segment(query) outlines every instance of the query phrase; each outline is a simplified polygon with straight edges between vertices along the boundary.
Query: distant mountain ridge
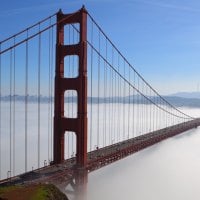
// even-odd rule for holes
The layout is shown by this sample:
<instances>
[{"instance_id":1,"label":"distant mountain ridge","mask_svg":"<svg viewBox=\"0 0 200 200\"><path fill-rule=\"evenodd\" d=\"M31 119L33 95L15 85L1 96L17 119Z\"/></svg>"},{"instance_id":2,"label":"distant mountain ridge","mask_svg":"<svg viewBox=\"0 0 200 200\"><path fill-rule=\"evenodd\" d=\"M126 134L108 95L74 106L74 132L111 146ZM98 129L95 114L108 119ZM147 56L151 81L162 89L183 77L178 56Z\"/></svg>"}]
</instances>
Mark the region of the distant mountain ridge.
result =
<instances>
[{"instance_id":1,"label":"distant mountain ridge","mask_svg":"<svg viewBox=\"0 0 200 200\"><path fill-rule=\"evenodd\" d=\"M163 96L163 98L176 107L196 107L200 108L200 93L192 92L193 93L184 92L180 92L182 93L177 93L167 96ZM140 96L135 95L134 96L118 97L105 97L107 98L99 97L101 98L95 97L88 97L88 103L91 103L95 104L100 103L124 103L128 104L129 102L131 103L138 104L140 103L151 104L147 101L141 100ZM12 102L15 99L16 102L24 102L25 100L25 96L21 95L9 96L11 95L7 95L5 96L1 96L1 101L4 102L9 102L11 97ZM40 96L40 103L45 103L54 102L54 98L52 97L44 96ZM38 103L38 96L36 95L29 95L28 94L27 99L29 103ZM65 97L65 102L76 102L76 97ZM157 97L147 97L149 98L154 102L159 102ZM196 98L191 98L192 96L196 96ZM199 94L199 98L197 98L198 96Z\"/></svg>"},{"instance_id":2,"label":"distant mountain ridge","mask_svg":"<svg viewBox=\"0 0 200 200\"><path fill-rule=\"evenodd\" d=\"M185 98L195 98L196 100L196 98L200 99L200 92L179 92L169 95L170 96L180 97Z\"/></svg>"},{"instance_id":3,"label":"distant mountain ridge","mask_svg":"<svg viewBox=\"0 0 200 200\"><path fill-rule=\"evenodd\" d=\"M176 107L195 107L200 108L200 99L198 98L186 98L175 96L163 96L167 101Z\"/></svg>"}]
</instances>

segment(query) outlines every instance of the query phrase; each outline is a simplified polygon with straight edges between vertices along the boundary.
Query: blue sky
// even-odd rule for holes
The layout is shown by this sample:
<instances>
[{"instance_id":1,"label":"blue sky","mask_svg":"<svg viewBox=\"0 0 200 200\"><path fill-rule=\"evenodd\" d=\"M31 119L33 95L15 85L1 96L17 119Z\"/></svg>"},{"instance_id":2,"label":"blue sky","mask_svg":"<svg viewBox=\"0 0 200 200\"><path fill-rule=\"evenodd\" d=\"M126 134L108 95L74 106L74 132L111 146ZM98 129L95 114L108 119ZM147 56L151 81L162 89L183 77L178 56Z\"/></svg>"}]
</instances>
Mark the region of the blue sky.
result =
<instances>
[{"instance_id":1,"label":"blue sky","mask_svg":"<svg viewBox=\"0 0 200 200\"><path fill-rule=\"evenodd\" d=\"M80 8L84 4L89 12L130 62L144 77L148 82L162 94L167 94L182 91L197 91L197 84L200 84L200 11L200 1L198 0L136 0L89 0L85 1L73 0L34 0L25 0L15 1L8 0L1 3L0 12L0 23L1 27L0 36L1 40L42 19L54 13L61 7L65 13L72 12Z\"/></svg>"}]
</instances>

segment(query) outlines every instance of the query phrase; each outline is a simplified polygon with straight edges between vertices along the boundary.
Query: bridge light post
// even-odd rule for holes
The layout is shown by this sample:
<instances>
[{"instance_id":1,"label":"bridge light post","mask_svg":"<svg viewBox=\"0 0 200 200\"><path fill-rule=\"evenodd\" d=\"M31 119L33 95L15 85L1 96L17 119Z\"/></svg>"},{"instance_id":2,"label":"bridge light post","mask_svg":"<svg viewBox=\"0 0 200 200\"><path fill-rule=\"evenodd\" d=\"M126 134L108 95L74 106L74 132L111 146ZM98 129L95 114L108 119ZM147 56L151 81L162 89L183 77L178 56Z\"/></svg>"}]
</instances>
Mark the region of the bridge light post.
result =
<instances>
[{"instance_id":1,"label":"bridge light post","mask_svg":"<svg viewBox=\"0 0 200 200\"><path fill-rule=\"evenodd\" d=\"M11 170L7 171L7 179L11 178L11 171L9 171Z\"/></svg>"}]
</instances>

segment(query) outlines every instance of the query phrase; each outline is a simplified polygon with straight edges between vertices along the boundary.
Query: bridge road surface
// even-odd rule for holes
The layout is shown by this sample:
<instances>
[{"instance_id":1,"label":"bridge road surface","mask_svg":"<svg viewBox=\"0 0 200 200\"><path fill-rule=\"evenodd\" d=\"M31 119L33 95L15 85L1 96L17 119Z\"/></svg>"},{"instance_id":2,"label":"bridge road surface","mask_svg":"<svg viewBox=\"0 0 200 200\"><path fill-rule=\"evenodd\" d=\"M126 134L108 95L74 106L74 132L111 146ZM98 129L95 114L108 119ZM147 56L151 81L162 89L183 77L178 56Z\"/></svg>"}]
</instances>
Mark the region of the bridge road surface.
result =
<instances>
[{"instance_id":1,"label":"bridge road surface","mask_svg":"<svg viewBox=\"0 0 200 200\"><path fill-rule=\"evenodd\" d=\"M71 184L77 173L81 171L88 173L123 158L145 148L161 141L165 139L176 135L197 127L200 125L200 118L198 118L193 120L165 128L152 132L123 141L103 148L100 148L88 153L88 162L85 170L75 168L75 157L66 160L60 164L54 164L35 170L13 177L5 179L0 181L0 186L8 185L21 184L30 184L47 183L51 183L56 185L60 185L64 184L66 185Z\"/></svg>"}]
</instances>

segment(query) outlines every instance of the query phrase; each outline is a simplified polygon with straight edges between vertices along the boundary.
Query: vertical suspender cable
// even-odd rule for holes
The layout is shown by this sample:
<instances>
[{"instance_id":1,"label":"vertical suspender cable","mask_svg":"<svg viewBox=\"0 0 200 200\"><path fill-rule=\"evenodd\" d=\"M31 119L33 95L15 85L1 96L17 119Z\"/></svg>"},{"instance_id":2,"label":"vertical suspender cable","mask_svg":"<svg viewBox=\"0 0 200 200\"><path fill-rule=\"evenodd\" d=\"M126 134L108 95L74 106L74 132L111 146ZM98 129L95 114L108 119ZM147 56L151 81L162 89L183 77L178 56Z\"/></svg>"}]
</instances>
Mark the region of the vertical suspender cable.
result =
<instances>
[{"instance_id":1,"label":"vertical suspender cable","mask_svg":"<svg viewBox=\"0 0 200 200\"><path fill-rule=\"evenodd\" d=\"M152 111L151 109L152 117L152 131L154 131L154 109L155 105L153 103L152 106ZM153 91L153 95L152 99L154 102L155 97L155 93Z\"/></svg>"},{"instance_id":2,"label":"vertical suspender cable","mask_svg":"<svg viewBox=\"0 0 200 200\"><path fill-rule=\"evenodd\" d=\"M167 113L165 111L165 127L167 127ZM165 102L165 108L167 111L167 106Z\"/></svg>"},{"instance_id":3,"label":"vertical suspender cable","mask_svg":"<svg viewBox=\"0 0 200 200\"><path fill-rule=\"evenodd\" d=\"M165 127L163 125L164 120L163 117L163 113L161 109L160 112L160 120L161 128ZM162 101L162 99L160 99L160 104L161 108L163 108Z\"/></svg>"},{"instance_id":4,"label":"vertical suspender cable","mask_svg":"<svg viewBox=\"0 0 200 200\"><path fill-rule=\"evenodd\" d=\"M163 115L164 120L163 121L164 124L164 128L166 128L166 112L164 112ZM165 102L163 102L163 108L166 109L165 106Z\"/></svg>"},{"instance_id":5,"label":"vertical suspender cable","mask_svg":"<svg viewBox=\"0 0 200 200\"><path fill-rule=\"evenodd\" d=\"M148 102L148 132L150 132L150 118L151 106L151 102ZM150 89L148 86L148 94L150 98Z\"/></svg>"},{"instance_id":6,"label":"vertical suspender cable","mask_svg":"<svg viewBox=\"0 0 200 200\"><path fill-rule=\"evenodd\" d=\"M115 99L115 76L116 72L115 74L114 70L112 70L112 116L113 114L112 119L113 119L112 122L113 122L112 127L112 134L113 132L112 136L113 135L112 139L112 143L114 143L115 139L116 132L115 129L115 101L114 103ZM112 46L112 65L114 68L114 49Z\"/></svg>"},{"instance_id":7,"label":"vertical suspender cable","mask_svg":"<svg viewBox=\"0 0 200 200\"><path fill-rule=\"evenodd\" d=\"M145 97L141 96L141 110L142 108L141 113L141 134L143 134L144 128L143 124L144 122L144 98ZM144 89L143 91L144 87L144 83L142 80L141 91L144 95Z\"/></svg>"},{"instance_id":8,"label":"vertical suspender cable","mask_svg":"<svg viewBox=\"0 0 200 200\"><path fill-rule=\"evenodd\" d=\"M150 131L149 126L150 128L150 119L149 115L150 111L150 103L151 102L147 101L147 133L151 132ZM147 94L150 99L150 93L148 85L147 87Z\"/></svg>"},{"instance_id":9,"label":"vertical suspender cable","mask_svg":"<svg viewBox=\"0 0 200 200\"><path fill-rule=\"evenodd\" d=\"M117 115L117 126L118 124L117 133L117 142L121 141L120 140L120 101L119 103L120 99L120 79L119 75L117 75L118 79L117 78L118 82L118 87L117 102L117 112L118 110ZM120 57L118 52L118 69L117 69L120 74L120 69L119 71L120 65L119 67L120 63L119 61Z\"/></svg>"},{"instance_id":10,"label":"vertical suspender cable","mask_svg":"<svg viewBox=\"0 0 200 200\"><path fill-rule=\"evenodd\" d=\"M135 137L135 120L136 122L135 115L135 90L133 87L133 137ZM134 70L133 83L134 87L136 87L135 84L135 72Z\"/></svg>"},{"instance_id":11,"label":"vertical suspender cable","mask_svg":"<svg viewBox=\"0 0 200 200\"><path fill-rule=\"evenodd\" d=\"M155 112L156 106L154 104L153 109L153 131L155 131ZM155 94L154 99L154 103L155 101L157 96Z\"/></svg>"},{"instance_id":12,"label":"vertical suspender cable","mask_svg":"<svg viewBox=\"0 0 200 200\"><path fill-rule=\"evenodd\" d=\"M100 125L99 126L100 120L100 112L99 114L100 110L99 108L100 98L100 55L98 55L98 73L97 71L98 75L98 107L97 116L98 114L97 123L97 147L99 147L99 139L100 135L99 135L100 133L100 129L99 131ZM98 50L100 54L100 31L99 29L98 38Z\"/></svg>"},{"instance_id":13,"label":"vertical suspender cable","mask_svg":"<svg viewBox=\"0 0 200 200\"><path fill-rule=\"evenodd\" d=\"M114 84L115 88L114 91L115 95L114 96L114 132L115 136L114 139L116 143L118 141L118 137L116 136L118 136L117 131L118 133L118 127L116 126L117 124L117 114L118 116L117 109L117 74L115 71L115 74L114 81L115 79Z\"/></svg>"},{"instance_id":14,"label":"vertical suspender cable","mask_svg":"<svg viewBox=\"0 0 200 200\"><path fill-rule=\"evenodd\" d=\"M113 123L114 121L113 125L114 137L113 142L114 140L114 144L117 140L116 135L117 131L115 130L117 130L116 123L116 118L117 120L116 115L116 85L117 87L116 80L116 73L114 70L114 74L113 83L114 81L113 88L114 92L113 99L114 103L113 101L113 109L114 107L113 114ZM115 67L115 65L114 60L115 62L114 55L115 55L113 50L113 65L111 66Z\"/></svg>"},{"instance_id":15,"label":"vertical suspender cable","mask_svg":"<svg viewBox=\"0 0 200 200\"><path fill-rule=\"evenodd\" d=\"M167 112L167 126L169 126L169 121L170 117L169 119L170 116ZM167 104L167 111L170 112L169 106Z\"/></svg>"},{"instance_id":16,"label":"vertical suspender cable","mask_svg":"<svg viewBox=\"0 0 200 200\"><path fill-rule=\"evenodd\" d=\"M103 66L103 78L104 82L103 86L104 84L103 93L103 97L104 101L102 102L104 103L103 106L103 148L105 145L105 128L106 126L105 124L106 120L105 122L106 112L105 108L106 100L106 83L105 85L106 82L105 77L106 71L105 67L106 69L106 64L104 59Z\"/></svg>"},{"instance_id":17,"label":"vertical suspender cable","mask_svg":"<svg viewBox=\"0 0 200 200\"><path fill-rule=\"evenodd\" d=\"M168 115L167 120L167 125L170 126L170 114L166 114ZM170 112L170 107L168 105L168 112Z\"/></svg>"},{"instance_id":18,"label":"vertical suspender cable","mask_svg":"<svg viewBox=\"0 0 200 200\"><path fill-rule=\"evenodd\" d=\"M103 73L102 77L103 75L102 81L103 79L103 93L102 91L103 99L103 103L102 107L103 113L103 119L102 117L103 123L103 142L102 143L104 148L105 144L105 59L103 62L103 70L102 75Z\"/></svg>"},{"instance_id":19,"label":"vertical suspender cable","mask_svg":"<svg viewBox=\"0 0 200 200\"><path fill-rule=\"evenodd\" d=\"M172 125L172 116L174 115L170 115L169 118L169 123L171 127ZM173 113L173 111L170 106L170 112Z\"/></svg>"},{"instance_id":20,"label":"vertical suspender cable","mask_svg":"<svg viewBox=\"0 0 200 200\"><path fill-rule=\"evenodd\" d=\"M12 64L13 66L12 60L13 62L13 51L11 48L10 53L10 88L9 103L10 104L9 107L10 120L9 125L10 125L9 130L10 136L9 143L10 151L9 149L10 155L10 163L9 161L10 165L9 169L10 173L10 177L11 176L12 162L12 66L13 68Z\"/></svg>"},{"instance_id":21,"label":"vertical suspender cable","mask_svg":"<svg viewBox=\"0 0 200 200\"><path fill-rule=\"evenodd\" d=\"M27 128L28 112L27 114L28 108L28 52L29 54L28 49L29 51L28 44L28 39L26 41L26 55L25 70L25 172L27 172ZM26 37L28 38L28 29L27 31L27 35Z\"/></svg>"},{"instance_id":22,"label":"vertical suspender cable","mask_svg":"<svg viewBox=\"0 0 200 200\"><path fill-rule=\"evenodd\" d=\"M107 80L106 73L107 73L106 70L106 63L104 60L104 134L103 147L107 146L106 145L106 118L107 120L106 113L107 115L106 110L106 102L107 104L106 97L106 91L107 87L106 83L107 85L106 81L107 82L106 78Z\"/></svg>"},{"instance_id":23,"label":"vertical suspender cable","mask_svg":"<svg viewBox=\"0 0 200 200\"><path fill-rule=\"evenodd\" d=\"M148 133L148 112L149 106L148 105L148 101L146 101L146 109L145 122L146 120L145 125L146 129L146 133ZM149 97L148 94L148 87L146 84L146 93L147 97Z\"/></svg>"},{"instance_id":24,"label":"vertical suspender cable","mask_svg":"<svg viewBox=\"0 0 200 200\"><path fill-rule=\"evenodd\" d=\"M155 93L154 99L154 103L155 103L153 112L153 120L154 132L156 129L156 121L155 123L156 119L156 114L155 116L156 112L156 108L158 107L155 106L156 104L156 100L157 96Z\"/></svg>"},{"instance_id":25,"label":"vertical suspender cable","mask_svg":"<svg viewBox=\"0 0 200 200\"><path fill-rule=\"evenodd\" d=\"M140 136L142 134L142 130L143 116L143 97L144 96L140 95L140 113L139 111L140 115ZM141 85L140 83L141 87L140 85L141 89L140 87L140 92L143 93L143 89L142 91L143 87L143 82L141 79Z\"/></svg>"},{"instance_id":26,"label":"vertical suspender cable","mask_svg":"<svg viewBox=\"0 0 200 200\"><path fill-rule=\"evenodd\" d=\"M168 125L168 113L166 111L166 128ZM166 105L166 110L168 111L169 108L167 104Z\"/></svg>"},{"instance_id":27,"label":"vertical suspender cable","mask_svg":"<svg viewBox=\"0 0 200 200\"><path fill-rule=\"evenodd\" d=\"M51 67L50 71L52 72L50 72L51 76L50 78L51 84L50 82L51 87L50 92L51 92L50 97L50 105L51 103L50 110L51 126L51 148L50 146L51 152L51 160L52 162L53 150L53 99L52 101L53 97L53 67L54 61L53 63L54 47L54 41L53 30L53 26L51 29Z\"/></svg>"},{"instance_id":28,"label":"vertical suspender cable","mask_svg":"<svg viewBox=\"0 0 200 200\"><path fill-rule=\"evenodd\" d=\"M108 80L109 84L109 91L108 94L109 102L108 106L109 104L109 110L108 108L109 112L109 141L108 139L109 143L108 141L109 146L111 143L111 69L110 67L109 74L109 82Z\"/></svg>"},{"instance_id":29,"label":"vertical suspender cable","mask_svg":"<svg viewBox=\"0 0 200 200\"><path fill-rule=\"evenodd\" d=\"M113 87L114 89L113 82L113 73L114 73L112 68L111 73L111 144L113 144L113 140L114 136L113 138L114 128L114 122L113 121L114 117L113 112L114 114L113 110L114 112L113 103L113 98L114 100L113 93ZM113 61L114 63L113 58L113 50L114 52L113 47L112 45L112 67L113 65Z\"/></svg>"},{"instance_id":30,"label":"vertical suspender cable","mask_svg":"<svg viewBox=\"0 0 200 200\"><path fill-rule=\"evenodd\" d=\"M139 112L140 118L139 116L140 122L140 135L144 134L143 133L143 97L144 96L140 95L140 108ZM143 82L141 79L140 88L141 86L140 91L142 94L143 92Z\"/></svg>"},{"instance_id":31,"label":"vertical suspender cable","mask_svg":"<svg viewBox=\"0 0 200 200\"><path fill-rule=\"evenodd\" d=\"M145 130L145 115L146 117L145 112L146 111L145 100L146 100L143 96L143 135L146 131ZM145 84L143 81L143 92L145 95L146 97L145 88Z\"/></svg>"},{"instance_id":32,"label":"vertical suspender cable","mask_svg":"<svg viewBox=\"0 0 200 200\"><path fill-rule=\"evenodd\" d=\"M143 100L144 106L144 133L147 133L146 126L146 122L147 110L147 106L146 102L147 102L145 98L144 97L144 102ZM144 85L144 90L145 96L147 96L148 99L147 92L147 86L145 82Z\"/></svg>"},{"instance_id":33,"label":"vertical suspender cable","mask_svg":"<svg viewBox=\"0 0 200 200\"><path fill-rule=\"evenodd\" d=\"M2 128L1 124L2 125L1 121L2 115L1 117L1 112L2 108L1 110L2 104L1 106L2 91L1 92L2 88L2 79L1 81L2 77L2 62L1 58L2 58L0 53L0 178L1 180L1 172L2 174L1 169L1 162L2 164L1 159L2 159L1 152L2 148L1 150L2 146L1 148L2 144ZM0 51L1 53L1 42L0 44Z\"/></svg>"},{"instance_id":34,"label":"vertical suspender cable","mask_svg":"<svg viewBox=\"0 0 200 200\"><path fill-rule=\"evenodd\" d=\"M15 127L16 129L15 124L15 111L16 107L15 102L16 98L15 100L16 90L16 58L15 47L13 53L14 54L13 57L13 176L15 176ZM15 44L15 36L14 38L14 46Z\"/></svg>"},{"instance_id":35,"label":"vertical suspender cable","mask_svg":"<svg viewBox=\"0 0 200 200\"><path fill-rule=\"evenodd\" d=\"M40 81L41 77L41 34L39 34L38 41L38 169L40 166L40 113L41 115L40 111L41 95L41 79ZM40 30L40 23L39 25L39 32Z\"/></svg>"},{"instance_id":36,"label":"vertical suspender cable","mask_svg":"<svg viewBox=\"0 0 200 200\"><path fill-rule=\"evenodd\" d=\"M106 132L106 64L104 60L104 93L103 94L104 98L102 99L104 99L103 110L103 148L105 146L105 142ZM107 49L106 50L107 52Z\"/></svg>"},{"instance_id":37,"label":"vertical suspender cable","mask_svg":"<svg viewBox=\"0 0 200 200\"><path fill-rule=\"evenodd\" d=\"M119 80L120 84L119 82L120 88L119 94L120 92L119 97L120 95L119 101L120 113L119 128L120 129L119 136L119 140L121 141L122 140L122 136L121 135L123 134L122 130L123 132L122 127L122 120L121 119L122 115L121 111L122 113L122 107L123 103L122 96L122 85L123 87L122 83L122 79L119 75Z\"/></svg>"},{"instance_id":38,"label":"vertical suspender cable","mask_svg":"<svg viewBox=\"0 0 200 200\"><path fill-rule=\"evenodd\" d=\"M105 147L106 145L106 140L107 142L106 138L107 134L106 135L107 131L106 132L107 128L106 130L107 125L106 127L107 121L107 111L106 113L107 109L107 66L105 60L104 62L104 79L105 81L104 86L105 84L104 93L105 91L104 96L105 101L104 105L105 103L104 108L105 115L104 119L105 131ZM106 61L107 59L107 37L106 39Z\"/></svg>"},{"instance_id":39,"label":"vertical suspender cable","mask_svg":"<svg viewBox=\"0 0 200 200\"><path fill-rule=\"evenodd\" d=\"M124 85L123 90L123 141L125 138L125 82L124 80L124 84L123 87ZM125 60L122 61L124 61L123 66L124 70L123 68L124 72L124 78L125 76Z\"/></svg>"},{"instance_id":40,"label":"vertical suspender cable","mask_svg":"<svg viewBox=\"0 0 200 200\"><path fill-rule=\"evenodd\" d=\"M166 112L163 112L163 125L165 129L166 127ZM165 102L162 102L163 107L165 110Z\"/></svg>"},{"instance_id":41,"label":"vertical suspender cable","mask_svg":"<svg viewBox=\"0 0 200 200\"><path fill-rule=\"evenodd\" d=\"M146 98L144 98L143 101L143 110L144 108L143 116L144 120L143 118L143 134L147 133L146 132L146 108L147 110L146 103ZM144 91L143 91L146 97L147 97L146 89L147 87L144 81Z\"/></svg>"},{"instance_id":42,"label":"vertical suspender cable","mask_svg":"<svg viewBox=\"0 0 200 200\"><path fill-rule=\"evenodd\" d=\"M51 80L50 76L51 64L51 29L49 29L48 36L49 37L48 40L49 38L48 45L49 50L48 54L49 52L48 59L49 64L48 69L48 162L50 162L50 98L51 94L49 93L51 93L50 86ZM51 19L50 17L49 25L51 25Z\"/></svg>"},{"instance_id":43,"label":"vertical suspender cable","mask_svg":"<svg viewBox=\"0 0 200 200\"><path fill-rule=\"evenodd\" d=\"M90 106L91 104L90 109L91 107L90 114L90 151L92 151L92 139L93 139L92 135L93 121L92 122L93 118L93 48L91 48L91 55L90 60L91 70L90 91L90 97L91 101ZM93 23L92 21L91 28L91 42L93 46Z\"/></svg>"},{"instance_id":44,"label":"vertical suspender cable","mask_svg":"<svg viewBox=\"0 0 200 200\"><path fill-rule=\"evenodd\" d=\"M52 26L49 30L49 73L48 71L49 79L49 88L48 107L48 159L49 165L52 158L52 92L52 74L53 56L53 28ZM50 27L52 23L52 18L50 18L49 23Z\"/></svg>"},{"instance_id":45,"label":"vertical suspender cable","mask_svg":"<svg viewBox=\"0 0 200 200\"><path fill-rule=\"evenodd\" d=\"M145 117L144 113L145 109L144 106L144 102L145 100L143 96L142 97L142 129L141 133L144 134L144 115ZM144 95L144 82L142 82L142 92Z\"/></svg>"},{"instance_id":46,"label":"vertical suspender cable","mask_svg":"<svg viewBox=\"0 0 200 200\"><path fill-rule=\"evenodd\" d=\"M149 129L150 125L150 121L149 123L150 119L149 115L150 111L150 103L148 100L147 105L147 133L151 131ZM150 97L150 93L148 85L147 87L147 92L149 99Z\"/></svg>"},{"instance_id":47,"label":"vertical suspender cable","mask_svg":"<svg viewBox=\"0 0 200 200\"><path fill-rule=\"evenodd\" d=\"M152 112L152 102L150 102L150 115L149 113L150 121L150 132L152 132L152 116L151 118ZM151 90L150 88L150 97L152 100L152 95Z\"/></svg>"},{"instance_id":48,"label":"vertical suspender cable","mask_svg":"<svg viewBox=\"0 0 200 200\"><path fill-rule=\"evenodd\" d=\"M108 111L109 109L108 114L108 123L109 121L108 128L109 133L108 137L109 135L108 140L108 145L112 144L110 143L111 139L111 67L109 71L108 64L106 61L106 66L108 69L109 74L108 79ZM107 50L106 60L108 60L108 57L109 53Z\"/></svg>"},{"instance_id":49,"label":"vertical suspender cable","mask_svg":"<svg viewBox=\"0 0 200 200\"><path fill-rule=\"evenodd\" d=\"M164 127L162 125L162 114L160 109L159 112L159 122L160 128ZM162 102L160 97L159 99L159 104L162 109Z\"/></svg>"},{"instance_id":50,"label":"vertical suspender cable","mask_svg":"<svg viewBox=\"0 0 200 200\"><path fill-rule=\"evenodd\" d=\"M110 103L108 102L107 93L107 88L108 90L107 81L107 73L108 75L107 67L107 63L105 63L106 72L105 73L105 82L106 86L105 91L106 89L105 93L106 91L105 96L106 100L105 109L105 130L106 128L105 132L106 136L105 134L105 146L107 143L107 111L106 113L107 109L107 103ZM106 59L107 61L108 51L108 42L106 37ZM109 97L109 94L108 95Z\"/></svg>"},{"instance_id":51,"label":"vertical suspender cable","mask_svg":"<svg viewBox=\"0 0 200 200\"><path fill-rule=\"evenodd\" d=\"M148 100L146 99L144 100L145 110L145 117L144 115L145 119L145 133L148 133L147 126L147 117L148 113L147 115L148 111ZM145 82L145 93L148 99L148 87Z\"/></svg>"},{"instance_id":52,"label":"vertical suspender cable","mask_svg":"<svg viewBox=\"0 0 200 200\"><path fill-rule=\"evenodd\" d=\"M153 131L155 131L155 105L153 103L153 113L152 111L153 119ZM154 98L153 100L155 103L156 95L157 94L154 94Z\"/></svg>"},{"instance_id":53,"label":"vertical suspender cable","mask_svg":"<svg viewBox=\"0 0 200 200\"><path fill-rule=\"evenodd\" d=\"M159 128L159 108L157 108L156 117L156 127L158 131ZM159 107L159 96L157 100L157 104Z\"/></svg>"},{"instance_id":54,"label":"vertical suspender cable","mask_svg":"<svg viewBox=\"0 0 200 200\"><path fill-rule=\"evenodd\" d=\"M139 120L139 135L141 135L141 126L142 118L141 120L142 108L142 96L143 95L139 94L139 107L138 114L139 118L138 116ZM141 83L139 79L138 78L139 83L138 81L139 84L138 89L139 87L139 91L141 91L140 88L141 87Z\"/></svg>"},{"instance_id":55,"label":"vertical suspender cable","mask_svg":"<svg viewBox=\"0 0 200 200\"><path fill-rule=\"evenodd\" d=\"M162 120L162 126L164 129L165 125L165 120L164 115L165 113L161 111L160 114L161 112ZM164 110L164 103L162 99L161 102L161 106Z\"/></svg>"},{"instance_id":56,"label":"vertical suspender cable","mask_svg":"<svg viewBox=\"0 0 200 200\"><path fill-rule=\"evenodd\" d=\"M139 114L140 110L139 111L140 107L139 108L140 105L140 101L139 103L140 99L140 95L141 94L137 93L137 137L139 135L140 129L140 118ZM139 76L138 78L138 88L137 86L139 92Z\"/></svg>"},{"instance_id":57,"label":"vertical suspender cable","mask_svg":"<svg viewBox=\"0 0 200 200\"><path fill-rule=\"evenodd\" d=\"M145 133L148 133L147 125L148 125L147 121L148 111L148 101L146 98L144 102L145 102ZM148 99L148 87L145 83L145 92Z\"/></svg>"},{"instance_id":58,"label":"vertical suspender cable","mask_svg":"<svg viewBox=\"0 0 200 200\"><path fill-rule=\"evenodd\" d=\"M129 96L128 99L129 97L128 108L128 140L130 136L130 66L128 66L129 68L129 86L128 84L129 88Z\"/></svg>"}]
</instances>

